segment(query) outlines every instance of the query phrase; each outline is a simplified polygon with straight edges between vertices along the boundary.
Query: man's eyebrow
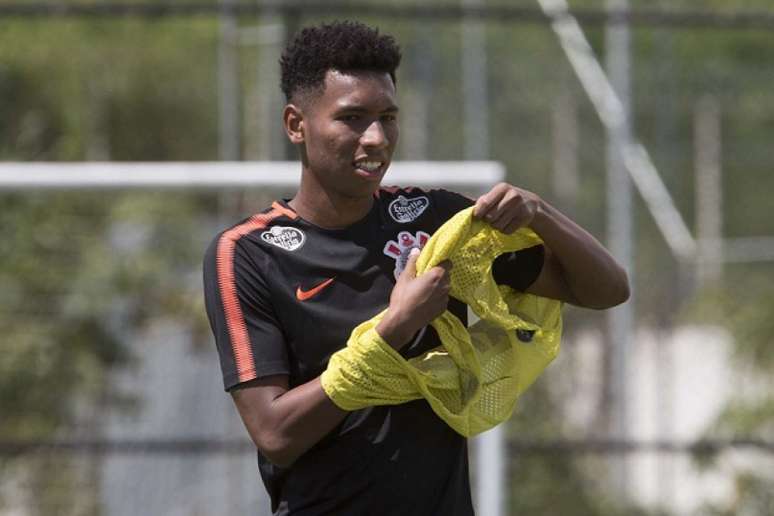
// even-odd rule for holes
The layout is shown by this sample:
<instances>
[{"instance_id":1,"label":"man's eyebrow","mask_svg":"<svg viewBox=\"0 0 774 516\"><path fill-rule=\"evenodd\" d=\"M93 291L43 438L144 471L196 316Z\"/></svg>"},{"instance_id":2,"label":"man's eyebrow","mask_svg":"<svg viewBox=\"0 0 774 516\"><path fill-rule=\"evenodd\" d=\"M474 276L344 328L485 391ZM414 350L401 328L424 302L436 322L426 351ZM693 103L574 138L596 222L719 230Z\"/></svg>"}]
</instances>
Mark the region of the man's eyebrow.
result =
<instances>
[{"instance_id":1,"label":"man's eyebrow","mask_svg":"<svg viewBox=\"0 0 774 516\"><path fill-rule=\"evenodd\" d=\"M358 113L362 113L370 111L364 107L357 105L353 105L343 104L338 106L336 110L337 113L345 112ZM397 113L399 110L398 106L393 105L379 112L386 113Z\"/></svg>"}]
</instances>

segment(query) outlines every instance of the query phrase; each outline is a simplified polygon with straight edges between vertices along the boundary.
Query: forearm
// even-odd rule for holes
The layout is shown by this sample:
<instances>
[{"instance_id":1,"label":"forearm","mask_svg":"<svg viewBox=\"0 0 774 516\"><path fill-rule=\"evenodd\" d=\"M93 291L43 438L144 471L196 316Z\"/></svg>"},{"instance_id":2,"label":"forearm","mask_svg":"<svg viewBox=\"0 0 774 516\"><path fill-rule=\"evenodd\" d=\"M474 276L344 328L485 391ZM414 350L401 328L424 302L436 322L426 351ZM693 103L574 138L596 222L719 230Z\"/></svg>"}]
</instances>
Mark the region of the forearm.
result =
<instances>
[{"instance_id":1,"label":"forearm","mask_svg":"<svg viewBox=\"0 0 774 516\"><path fill-rule=\"evenodd\" d=\"M250 388L234 391L234 398L249 434L258 448L271 462L280 466L288 466L331 431L349 414L335 405L323 391L319 377L290 390L279 389L271 391Z\"/></svg>"},{"instance_id":2,"label":"forearm","mask_svg":"<svg viewBox=\"0 0 774 516\"><path fill-rule=\"evenodd\" d=\"M289 465L336 427L346 416L348 412L338 407L328 396L322 386L320 376L292 389L288 389L288 378L285 374L251 381L232 392L237 408L251 437L261 452L272 462L281 466ZM443 262L417 278L415 265L419 250L411 252L406 266L391 293L388 311L376 328L380 336L397 349L403 347L417 331L443 312L448 304L450 262Z\"/></svg>"},{"instance_id":3,"label":"forearm","mask_svg":"<svg viewBox=\"0 0 774 516\"><path fill-rule=\"evenodd\" d=\"M395 349L399 351L409 342L420 328L415 324L411 324L406 317L395 311L388 310L385 315L379 322L375 328L375 330L382 339Z\"/></svg>"},{"instance_id":4,"label":"forearm","mask_svg":"<svg viewBox=\"0 0 774 516\"><path fill-rule=\"evenodd\" d=\"M600 243L597 239L545 201L541 201L530 226L543 240L550 251L550 256L553 263L547 265L557 268L571 296L570 301L580 306L599 309L612 307L625 301L629 296L629 285L626 272Z\"/></svg>"}]
</instances>

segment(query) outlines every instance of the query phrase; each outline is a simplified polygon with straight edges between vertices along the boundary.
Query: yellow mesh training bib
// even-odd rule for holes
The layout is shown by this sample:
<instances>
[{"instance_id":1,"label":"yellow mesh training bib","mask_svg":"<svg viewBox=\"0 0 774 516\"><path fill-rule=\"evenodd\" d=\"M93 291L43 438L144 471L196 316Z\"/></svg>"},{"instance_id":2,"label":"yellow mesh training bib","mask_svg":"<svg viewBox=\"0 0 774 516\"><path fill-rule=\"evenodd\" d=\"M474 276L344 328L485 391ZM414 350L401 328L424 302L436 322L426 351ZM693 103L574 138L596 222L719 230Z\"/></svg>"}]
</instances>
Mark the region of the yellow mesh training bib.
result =
<instances>
[{"instance_id":1,"label":"yellow mesh training bib","mask_svg":"<svg viewBox=\"0 0 774 516\"><path fill-rule=\"evenodd\" d=\"M481 320L466 329L459 319L447 311L431 322L443 345L418 357L407 360L382 339L374 329L385 312L357 326L352 332L346 347L334 354L321 378L323 389L335 404L346 411L376 405L397 404L425 397L436 414L461 435L470 436L483 432L511 417L517 399L555 357L559 351L562 327L561 302L515 291L505 286L497 286L491 273L493 259L504 253L523 249L543 243L535 233L525 227L510 235L499 232L486 223L472 217L473 207L460 212L445 223L426 244L417 260L417 276L447 259L451 260L451 295L467 304Z\"/></svg>"}]
</instances>

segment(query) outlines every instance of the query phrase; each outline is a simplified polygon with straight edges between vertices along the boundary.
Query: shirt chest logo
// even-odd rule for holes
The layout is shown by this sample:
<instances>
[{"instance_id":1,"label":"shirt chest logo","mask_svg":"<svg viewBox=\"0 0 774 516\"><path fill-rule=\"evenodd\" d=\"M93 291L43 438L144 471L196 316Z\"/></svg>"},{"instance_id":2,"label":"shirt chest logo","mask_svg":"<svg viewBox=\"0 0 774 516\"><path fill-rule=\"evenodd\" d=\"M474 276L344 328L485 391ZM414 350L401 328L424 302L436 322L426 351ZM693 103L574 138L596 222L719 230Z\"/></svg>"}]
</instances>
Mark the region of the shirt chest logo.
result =
<instances>
[{"instance_id":1,"label":"shirt chest logo","mask_svg":"<svg viewBox=\"0 0 774 516\"><path fill-rule=\"evenodd\" d=\"M305 243L305 234L297 228L277 226L273 226L270 230L264 231L261 235L262 240L270 244L288 251L294 251L300 248Z\"/></svg>"},{"instance_id":2,"label":"shirt chest logo","mask_svg":"<svg viewBox=\"0 0 774 516\"><path fill-rule=\"evenodd\" d=\"M398 223L406 223L411 222L419 218L429 205L429 199L425 196L407 198L400 194L397 199L393 200L388 207L388 211L391 217Z\"/></svg>"},{"instance_id":3,"label":"shirt chest logo","mask_svg":"<svg viewBox=\"0 0 774 516\"><path fill-rule=\"evenodd\" d=\"M397 279L406 266L411 249L416 248L422 249L431 236L420 230L414 235L407 231L401 231L398 235L396 241L391 240L386 243L383 250L384 254L396 260L394 275Z\"/></svg>"}]
</instances>

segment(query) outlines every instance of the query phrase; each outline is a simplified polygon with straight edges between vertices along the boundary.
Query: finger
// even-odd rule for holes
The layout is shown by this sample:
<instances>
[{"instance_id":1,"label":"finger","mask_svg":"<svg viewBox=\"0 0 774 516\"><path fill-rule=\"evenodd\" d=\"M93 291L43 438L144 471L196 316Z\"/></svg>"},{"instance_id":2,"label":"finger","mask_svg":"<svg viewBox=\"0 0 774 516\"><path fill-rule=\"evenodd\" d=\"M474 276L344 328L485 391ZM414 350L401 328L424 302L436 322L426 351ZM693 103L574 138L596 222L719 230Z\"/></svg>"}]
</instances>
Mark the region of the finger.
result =
<instances>
[{"instance_id":1,"label":"finger","mask_svg":"<svg viewBox=\"0 0 774 516\"><path fill-rule=\"evenodd\" d=\"M436 286L447 289L447 292L451 284L451 279L450 272L452 265L449 260L445 260L434 267L434 271L438 274Z\"/></svg>"},{"instance_id":2,"label":"finger","mask_svg":"<svg viewBox=\"0 0 774 516\"><path fill-rule=\"evenodd\" d=\"M513 233L519 229L527 225L525 219L514 219L507 225L503 229L499 230L504 233L509 235Z\"/></svg>"},{"instance_id":3,"label":"finger","mask_svg":"<svg viewBox=\"0 0 774 516\"><path fill-rule=\"evenodd\" d=\"M444 277L440 280L439 287L442 294L448 296L449 293L451 289L451 281L448 275Z\"/></svg>"},{"instance_id":4,"label":"finger","mask_svg":"<svg viewBox=\"0 0 774 516\"><path fill-rule=\"evenodd\" d=\"M473 213L475 217L487 220L487 216L491 210L497 206L507 191L507 185L501 183L492 188L489 192L479 197L475 205Z\"/></svg>"},{"instance_id":5,"label":"finger","mask_svg":"<svg viewBox=\"0 0 774 516\"><path fill-rule=\"evenodd\" d=\"M441 283L449 275L444 268L440 266L435 266L428 270L422 277L422 279L426 280L429 286L435 287Z\"/></svg>"},{"instance_id":6,"label":"finger","mask_svg":"<svg viewBox=\"0 0 774 516\"><path fill-rule=\"evenodd\" d=\"M500 212L499 212L497 217L493 219L490 223L493 227L503 232L510 225L515 224L519 227L529 222L529 213L527 208L523 204L519 204L508 207Z\"/></svg>"},{"instance_id":7,"label":"finger","mask_svg":"<svg viewBox=\"0 0 774 516\"><path fill-rule=\"evenodd\" d=\"M489 222L494 227L502 231L513 221L517 221L523 225L529 223L532 216L531 207L526 197L518 190L514 188L507 193L492 212L492 216Z\"/></svg>"},{"instance_id":8,"label":"finger","mask_svg":"<svg viewBox=\"0 0 774 516\"><path fill-rule=\"evenodd\" d=\"M474 216L483 220L490 220L492 217L492 211L495 210L501 198L501 195L491 195L484 197L478 199L474 208Z\"/></svg>"},{"instance_id":9,"label":"finger","mask_svg":"<svg viewBox=\"0 0 774 516\"><path fill-rule=\"evenodd\" d=\"M445 271L447 273L451 271L453 267L453 265L452 261L447 259L448 260L444 260L437 265L439 267L443 268Z\"/></svg>"},{"instance_id":10,"label":"finger","mask_svg":"<svg viewBox=\"0 0 774 516\"><path fill-rule=\"evenodd\" d=\"M520 216L512 219L509 222L500 224L495 228L502 233L507 234L512 234L517 230L524 227L528 226L529 221L527 217Z\"/></svg>"},{"instance_id":11,"label":"finger","mask_svg":"<svg viewBox=\"0 0 774 516\"><path fill-rule=\"evenodd\" d=\"M401 276L408 273L408 277L412 278L416 277L416 262L420 252L420 248L412 248L409 254L404 270L401 274Z\"/></svg>"},{"instance_id":12,"label":"finger","mask_svg":"<svg viewBox=\"0 0 774 516\"><path fill-rule=\"evenodd\" d=\"M496 215L493 215L490 224L497 229L504 233L508 234L512 233L519 228L529 226L532 222L537 212L539 200L530 192L514 188L503 199L496 208Z\"/></svg>"},{"instance_id":13,"label":"finger","mask_svg":"<svg viewBox=\"0 0 774 516\"><path fill-rule=\"evenodd\" d=\"M499 222L504 229L506 223L502 221L503 217L508 217L524 204L524 199L519 190L514 187L509 187L504 190L502 195L496 204L492 205L484 218L488 222L493 225Z\"/></svg>"},{"instance_id":14,"label":"finger","mask_svg":"<svg viewBox=\"0 0 774 516\"><path fill-rule=\"evenodd\" d=\"M498 220L504 214L522 204L523 200L515 188L511 188L505 190L495 203L488 210L486 220L491 224Z\"/></svg>"},{"instance_id":15,"label":"finger","mask_svg":"<svg viewBox=\"0 0 774 516\"><path fill-rule=\"evenodd\" d=\"M450 276L451 262L447 261L442 262L430 270L428 276L428 280L433 286L433 288L446 288L448 290L451 280Z\"/></svg>"}]
</instances>

